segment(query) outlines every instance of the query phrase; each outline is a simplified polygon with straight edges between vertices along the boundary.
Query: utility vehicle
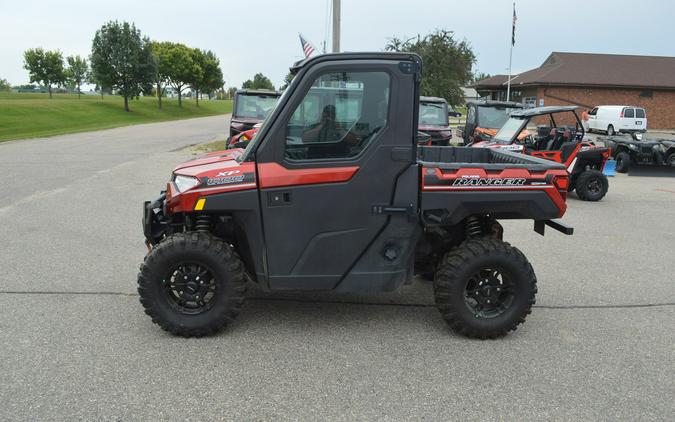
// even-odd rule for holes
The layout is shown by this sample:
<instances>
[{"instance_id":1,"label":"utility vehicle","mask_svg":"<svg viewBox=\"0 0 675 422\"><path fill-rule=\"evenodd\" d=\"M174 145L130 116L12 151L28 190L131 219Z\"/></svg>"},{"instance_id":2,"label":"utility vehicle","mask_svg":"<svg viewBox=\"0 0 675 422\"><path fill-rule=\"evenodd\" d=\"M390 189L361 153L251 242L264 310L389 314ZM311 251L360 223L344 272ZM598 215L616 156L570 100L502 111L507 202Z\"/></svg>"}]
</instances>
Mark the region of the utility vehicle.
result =
<instances>
[{"instance_id":1,"label":"utility vehicle","mask_svg":"<svg viewBox=\"0 0 675 422\"><path fill-rule=\"evenodd\" d=\"M256 124L261 123L275 106L280 95L278 91L264 90L243 89L236 92L234 97L233 110L230 122L229 136L233 137L245 131L252 129Z\"/></svg>"},{"instance_id":2,"label":"utility vehicle","mask_svg":"<svg viewBox=\"0 0 675 422\"><path fill-rule=\"evenodd\" d=\"M428 134L430 138L424 145L433 146L448 146L452 137L452 130L449 124L449 114L447 101L443 98L422 96L420 99L419 124L419 131Z\"/></svg>"},{"instance_id":3,"label":"utility vehicle","mask_svg":"<svg viewBox=\"0 0 675 422\"><path fill-rule=\"evenodd\" d=\"M524 108L522 104L513 102L485 100L467 101L467 109L466 124L462 127L458 127L458 137L462 138L464 145L470 145L475 142L487 141L492 138L508 119L511 111Z\"/></svg>"},{"instance_id":4,"label":"utility vehicle","mask_svg":"<svg viewBox=\"0 0 675 422\"><path fill-rule=\"evenodd\" d=\"M675 140L658 138L648 138L643 134L634 132L629 135L617 136L608 137L605 142L609 146L616 161L616 172L626 173L631 165L663 165L675 167Z\"/></svg>"},{"instance_id":5,"label":"utility vehicle","mask_svg":"<svg viewBox=\"0 0 675 422\"><path fill-rule=\"evenodd\" d=\"M584 139L584 130L576 110L578 106L546 106L513 111L507 121L491 140L477 143L471 146L506 149L516 152L521 152L563 164L570 174L569 192L575 190L580 199L588 201L597 201L603 198L608 190L608 179L602 172L611 152L609 148L596 146L593 142ZM538 125L536 135L521 136L530 122L543 120L548 123ZM575 123L571 125L559 124L566 120Z\"/></svg>"},{"instance_id":6,"label":"utility vehicle","mask_svg":"<svg viewBox=\"0 0 675 422\"><path fill-rule=\"evenodd\" d=\"M543 235L546 225L569 235L573 230L556 220L565 213L568 175L562 164L524 155L488 149L453 147L417 147L421 59L410 53L341 53L316 56L297 63L292 69L295 76L275 108L245 150L234 149L207 155L177 166L160 198L144 203L143 230L149 250L138 275L138 289L145 312L165 330L180 336L201 336L215 333L239 314L248 280L265 290L315 290L346 292L389 292L413 280L415 273L434 271L435 300L441 314L454 330L469 337L490 338L502 336L522 323L534 304L537 280L532 267L521 251L502 240L503 232L499 219L532 219L536 231ZM311 88L325 86L361 91L358 99L339 106L344 93L335 88L332 100L321 110L312 110ZM322 115L320 126L306 125L318 111Z\"/></svg>"},{"instance_id":7,"label":"utility vehicle","mask_svg":"<svg viewBox=\"0 0 675 422\"><path fill-rule=\"evenodd\" d=\"M602 105L593 108L589 113L588 126L588 131L605 131L609 137L621 132L625 133L644 132L647 130L647 116L644 108L632 106L622 106Z\"/></svg>"}]
</instances>

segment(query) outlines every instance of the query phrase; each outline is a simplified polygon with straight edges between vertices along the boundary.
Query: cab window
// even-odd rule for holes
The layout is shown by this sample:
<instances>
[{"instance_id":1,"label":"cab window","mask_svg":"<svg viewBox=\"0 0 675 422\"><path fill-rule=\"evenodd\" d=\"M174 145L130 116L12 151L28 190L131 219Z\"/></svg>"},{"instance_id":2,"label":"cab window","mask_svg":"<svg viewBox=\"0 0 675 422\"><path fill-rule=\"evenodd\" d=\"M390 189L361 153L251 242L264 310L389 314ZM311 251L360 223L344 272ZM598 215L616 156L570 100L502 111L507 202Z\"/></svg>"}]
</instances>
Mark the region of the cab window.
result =
<instances>
[{"instance_id":1,"label":"cab window","mask_svg":"<svg viewBox=\"0 0 675 422\"><path fill-rule=\"evenodd\" d=\"M286 126L285 153L286 159L295 160L346 159L359 155L386 126L389 107L389 94L390 78L386 72L335 72L322 75L316 78L302 100L294 111Z\"/></svg>"}]
</instances>

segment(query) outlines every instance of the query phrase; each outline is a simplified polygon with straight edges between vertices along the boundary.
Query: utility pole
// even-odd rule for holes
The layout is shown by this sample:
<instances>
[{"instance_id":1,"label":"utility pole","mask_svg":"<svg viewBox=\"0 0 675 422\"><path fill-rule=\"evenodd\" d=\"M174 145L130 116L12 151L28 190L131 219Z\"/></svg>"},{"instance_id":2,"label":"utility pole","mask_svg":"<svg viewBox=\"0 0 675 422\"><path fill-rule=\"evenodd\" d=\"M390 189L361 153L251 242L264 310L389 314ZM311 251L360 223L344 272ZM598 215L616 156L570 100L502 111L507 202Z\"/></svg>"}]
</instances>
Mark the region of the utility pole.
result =
<instances>
[{"instance_id":1,"label":"utility pole","mask_svg":"<svg viewBox=\"0 0 675 422\"><path fill-rule=\"evenodd\" d=\"M332 52L336 53L340 51L340 0L332 0Z\"/></svg>"}]
</instances>

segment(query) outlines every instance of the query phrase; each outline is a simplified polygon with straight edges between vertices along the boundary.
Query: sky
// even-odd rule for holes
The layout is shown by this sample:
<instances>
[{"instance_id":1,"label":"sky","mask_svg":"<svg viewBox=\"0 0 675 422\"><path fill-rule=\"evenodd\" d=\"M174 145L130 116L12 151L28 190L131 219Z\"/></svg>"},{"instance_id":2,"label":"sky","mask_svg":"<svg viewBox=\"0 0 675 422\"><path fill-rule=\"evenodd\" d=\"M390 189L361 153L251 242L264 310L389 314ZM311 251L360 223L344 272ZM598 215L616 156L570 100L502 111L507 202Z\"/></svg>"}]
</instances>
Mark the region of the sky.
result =
<instances>
[{"instance_id":1,"label":"sky","mask_svg":"<svg viewBox=\"0 0 675 422\"><path fill-rule=\"evenodd\" d=\"M292 63L303 58L298 32L320 49L327 32L326 23L330 0L192 0L188 1L156 0L74 1L0 0L0 76L14 84L28 83L28 73L23 68L23 50L36 47L61 50L64 55L89 56L94 32L109 20L133 21L144 35L154 40L181 42L193 47L213 50L220 59L226 86L238 86L260 71L279 86ZM563 1L517 0L516 44L513 50L513 74L538 67L552 51L675 56L675 2L668 0L569 0ZM440 29L453 30L456 38L469 40L477 59L474 70L491 74L506 74L508 68L513 0L342 0L341 50L346 51L382 51L389 37L408 38ZM331 45L329 30L327 44Z\"/></svg>"}]
</instances>

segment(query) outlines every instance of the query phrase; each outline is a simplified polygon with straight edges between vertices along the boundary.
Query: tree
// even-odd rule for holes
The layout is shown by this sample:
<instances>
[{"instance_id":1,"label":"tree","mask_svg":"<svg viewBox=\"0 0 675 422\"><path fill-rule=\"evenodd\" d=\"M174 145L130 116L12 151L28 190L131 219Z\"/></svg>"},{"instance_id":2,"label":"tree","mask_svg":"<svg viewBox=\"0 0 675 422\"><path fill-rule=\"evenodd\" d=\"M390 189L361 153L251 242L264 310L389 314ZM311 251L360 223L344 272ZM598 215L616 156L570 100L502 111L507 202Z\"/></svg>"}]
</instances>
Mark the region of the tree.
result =
<instances>
[{"instance_id":1,"label":"tree","mask_svg":"<svg viewBox=\"0 0 675 422\"><path fill-rule=\"evenodd\" d=\"M41 83L47 87L50 99L52 98L52 85L61 86L66 80L61 51L46 51L40 48L26 50L24 53L24 68L29 71L30 82L36 82Z\"/></svg>"},{"instance_id":2,"label":"tree","mask_svg":"<svg viewBox=\"0 0 675 422\"><path fill-rule=\"evenodd\" d=\"M231 100L233 99L236 93L237 89L236 87L229 87L227 90L227 98Z\"/></svg>"},{"instance_id":3,"label":"tree","mask_svg":"<svg viewBox=\"0 0 675 422\"><path fill-rule=\"evenodd\" d=\"M66 76L68 81L74 85L77 89L78 99L80 99L81 91L81 85L88 79L88 75L89 71L87 60L79 56L71 56L67 57L68 68L66 70Z\"/></svg>"},{"instance_id":4,"label":"tree","mask_svg":"<svg viewBox=\"0 0 675 422\"><path fill-rule=\"evenodd\" d=\"M290 84L294 77L294 75L290 72L285 76L284 80L284 84L280 87L280 91L284 91Z\"/></svg>"},{"instance_id":5,"label":"tree","mask_svg":"<svg viewBox=\"0 0 675 422\"><path fill-rule=\"evenodd\" d=\"M261 73L257 73L252 80L247 80L242 84L242 88L247 89L262 89L275 90L274 86L269 78L268 78Z\"/></svg>"},{"instance_id":6,"label":"tree","mask_svg":"<svg viewBox=\"0 0 675 422\"><path fill-rule=\"evenodd\" d=\"M472 75L472 79L471 83L473 83L486 79L490 78L491 76L490 74L482 72L477 72Z\"/></svg>"},{"instance_id":7,"label":"tree","mask_svg":"<svg viewBox=\"0 0 675 422\"><path fill-rule=\"evenodd\" d=\"M170 52L174 44L170 42L152 42L152 49L157 65L155 76L155 89L158 100L158 105L159 109L162 109L162 100L165 90L165 85L169 78Z\"/></svg>"},{"instance_id":8,"label":"tree","mask_svg":"<svg viewBox=\"0 0 675 422\"><path fill-rule=\"evenodd\" d=\"M142 37L140 30L136 29L135 25L124 22L111 21L102 26L96 33L92 45L92 51L90 59L92 73L96 82L103 87L115 89L119 95L124 96L124 110L129 112L128 99L138 96L148 85L153 83L157 67L151 48L151 43L147 37Z\"/></svg>"},{"instance_id":9,"label":"tree","mask_svg":"<svg viewBox=\"0 0 675 422\"><path fill-rule=\"evenodd\" d=\"M5 79L0 78L0 91L5 92L9 92L11 89L11 84Z\"/></svg>"},{"instance_id":10,"label":"tree","mask_svg":"<svg viewBox=\"0 0 675 422\"><path fill-rule=\"evenodd\" d=\"M475 56L468 42L464 40L460 42L454 40L452 31L442 30L437 30L423 37L419 36L408 39L404 41L395 37L390 39L385 47L386 51L401 51L417 53L422 59L422 70L423 76L421 84L421 95L436 96L445 98L449 104L454 105L460 104L463 100L463 94L460 88L469 83L472 79L471 69L475 61Z\"/></svg>"},{"instance_id":11,"label":"tree","mask_svg":"<svg viewBox=\"0 0 675 422\"><path fill-rule=\"evenodd\" d=\"M224 83L223 76L220 66L219 60L211 50L206 50L193 49L192 54L193 60L200 70L192 75L190 85L195 92L197 107L199 104L199 93L207 92L210 98L212 92L222 87Z\"/></svg>"},{"instance_id":12,"label":"tree","mask_svg":"<svg viewBox=\"0 0 675 422\"><path fill-rule=\"evenodd\" d=\"M176 90L178 97L178 105L182 108L182 92L191 82L194 74L200 72L199 66L194 62L191 49L182 44L176 43L171 43L167 48L164 72L167 84Z\"/></svg>"}]
</instances>

